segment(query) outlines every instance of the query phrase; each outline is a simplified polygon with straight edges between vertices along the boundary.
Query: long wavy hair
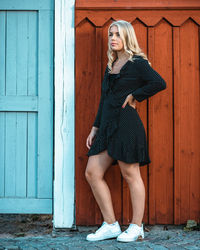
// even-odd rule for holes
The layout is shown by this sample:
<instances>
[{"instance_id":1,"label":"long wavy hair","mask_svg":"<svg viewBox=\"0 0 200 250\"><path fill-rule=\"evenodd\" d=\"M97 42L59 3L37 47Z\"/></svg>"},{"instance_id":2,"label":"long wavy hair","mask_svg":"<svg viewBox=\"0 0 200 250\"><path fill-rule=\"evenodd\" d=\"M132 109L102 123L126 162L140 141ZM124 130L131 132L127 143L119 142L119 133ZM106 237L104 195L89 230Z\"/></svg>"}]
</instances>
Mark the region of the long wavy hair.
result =
<instances>
[{"instance_id":1,"label":"long wavy hair","mask_svg":"<svg viewBox=\"0 0 200 250\"><path fill-rule=\"evenodd\" d=\"M136 36L135 31L133 27L129 22L122 20L117 20L110 24L109 28L108 29L108 37L109 35L110 29L112 26L116 26L118 27L118 31L122 40L125 52L127 52L130 56L128 60L133 61L133 56L136 55L142 56L143 58L147 60L150 65L151 65L146 55L139 46ZM110 71L112 70L112 66L113 62L117 59L117 52L112 50L108 40L108 49L107 53L108 59L108 67Z\"/></svg>"}]
</instances>

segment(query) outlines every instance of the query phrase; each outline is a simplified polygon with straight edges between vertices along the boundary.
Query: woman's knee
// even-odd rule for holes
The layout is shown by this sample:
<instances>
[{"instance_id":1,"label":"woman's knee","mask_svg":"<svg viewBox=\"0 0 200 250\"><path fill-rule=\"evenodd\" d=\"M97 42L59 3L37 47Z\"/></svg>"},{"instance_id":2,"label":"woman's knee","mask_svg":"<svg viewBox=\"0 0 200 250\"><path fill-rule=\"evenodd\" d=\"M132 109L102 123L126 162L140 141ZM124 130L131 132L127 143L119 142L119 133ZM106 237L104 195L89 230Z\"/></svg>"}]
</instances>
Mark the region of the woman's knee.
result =
<instances>
[{"instance_id":1,"label":"woman's knee","mask_svg":"<svg viewBox=\"0 0 200 250\"><path fill-rule=\"evenodd\" d=\"M88 182L90 182L93 178L94 180L94 175L93 170L91 170L87 168L86 167L85 173L85 177Z\"/></svg>"},{"instance_id":2,"label":"woman's knee","mask_svg":"<svg viewBox=\"0 0 200 250\"><path fill-rule=\"evenodd\" d=\"M103 178L103 173L99 173L99 171L93 167L92 166L88 166L85 171L85 177L86 179L89 183L97 181Z\"/></svg>"},{"instance_id":3,"label":"woman's knee","mask_svg":"<svg viewBox=\"0 0 200 250\"><path fill-rule=\"evenodd\" d=\"M123 174L122 175L124 179L125 179L127 183L132 183L136 180L136 176L133 175L126 171L125 171L121 173Z\"/></svg>"},{"instance_id":4,"label":"woman's knee","mask_svg":"<svg viewBox=\"0 0 200 250\"><path fill-rule=\"evenodd\" d=\"M107 154L106 150L97 155L91 156L89 157L87 166L85 172L85 176L87 181L90 182L97 181L103 179L105 173L111 164L112 163L111 159Z\"/></svg>"},{"instance_id":5,"label":"woman's knee","mask_svg":"<svg viewBox=\"0 0 200 250\"><path fill-rule=\"evenodd\" d=\"M126 181L128 183L133 183L135 181L139 180L141 178L140 171L138 164L131 165L131 164L128 166L123 166L125 165L121 166L123 165L120 166L121 172L121 173L123 177Z\"/></svg>"}]
</instances>

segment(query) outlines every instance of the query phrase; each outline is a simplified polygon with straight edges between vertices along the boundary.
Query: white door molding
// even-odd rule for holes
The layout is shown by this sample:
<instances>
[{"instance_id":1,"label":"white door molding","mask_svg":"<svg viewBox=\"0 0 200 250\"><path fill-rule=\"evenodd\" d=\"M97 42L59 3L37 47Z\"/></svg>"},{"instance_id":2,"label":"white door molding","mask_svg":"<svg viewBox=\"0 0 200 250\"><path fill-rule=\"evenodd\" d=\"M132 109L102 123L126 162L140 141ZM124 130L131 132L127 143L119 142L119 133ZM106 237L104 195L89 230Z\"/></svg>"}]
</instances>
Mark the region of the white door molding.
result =
<instances>
[{"instance_id":1,"label":"white door molding","mask_svg":"<svg viewBox=\"0 0 200 250\"><path fill-rule=\"evenodd\" d=\"M53 224L54 228L70 228L74 225L75 216L74 212L75 208L75 185L74 177L75 169L75 105L75 72L74 68L75 66L74 62L75 56L75 27L74 20L75 0L55 0L55 72L54 82L55 86L54 93L55 98L54 119L54 178L53 201Z\"/></svg>"}]
</instances>

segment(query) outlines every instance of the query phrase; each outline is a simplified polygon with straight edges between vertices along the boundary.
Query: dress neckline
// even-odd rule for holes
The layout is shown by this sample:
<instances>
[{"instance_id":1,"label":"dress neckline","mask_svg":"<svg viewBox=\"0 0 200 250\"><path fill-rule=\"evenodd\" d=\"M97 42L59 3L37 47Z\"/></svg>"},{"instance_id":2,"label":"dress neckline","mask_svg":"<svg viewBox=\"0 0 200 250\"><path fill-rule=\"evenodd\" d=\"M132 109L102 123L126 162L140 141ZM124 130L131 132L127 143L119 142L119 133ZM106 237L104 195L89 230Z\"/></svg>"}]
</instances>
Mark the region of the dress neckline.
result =
<instances>
[{"instance_id":1,"label":"dress neckline","mask_svg":"<svg viewBox=\"0 0 200 250\"><path fill-rule=\"evenodd\" d=\"M121 71L124 70L130 61L129 58L124 65L123 65L118 73L109 73L108 71L109 75L120 75ZM114 63L117 59L115 59L112 64L113 66ZM133 55L133 57L134 57L134 56Z\"/></svg>"}]
</instances>

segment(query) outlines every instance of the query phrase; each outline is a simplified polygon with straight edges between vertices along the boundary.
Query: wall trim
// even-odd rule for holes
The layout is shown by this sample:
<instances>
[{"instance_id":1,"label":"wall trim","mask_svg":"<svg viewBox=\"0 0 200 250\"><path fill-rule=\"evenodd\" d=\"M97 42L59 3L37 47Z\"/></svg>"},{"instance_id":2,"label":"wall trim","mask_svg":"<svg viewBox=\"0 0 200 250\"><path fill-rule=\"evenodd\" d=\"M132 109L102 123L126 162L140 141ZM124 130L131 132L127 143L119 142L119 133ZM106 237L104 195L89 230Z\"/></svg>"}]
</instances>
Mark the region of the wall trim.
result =
<instances>
[{"instance_id":1,"label":"wall trim","mask_svg":"<svg viewBox=\"0 0 200 250\"><path fill-rule=\"evenodd\" d=\"M55 0L55 69L54 88L55 97L54 120L54 179L53 202L53 224L54 228L70 228L73 226L75 219L74 213L75 205L75 184L74 180L75 176L75 149L74 145L75 139L75 120L74 116L75 112L75 75L74 64L75 53L74 18L75 0Z\"/></svg>"}]
</instances>

